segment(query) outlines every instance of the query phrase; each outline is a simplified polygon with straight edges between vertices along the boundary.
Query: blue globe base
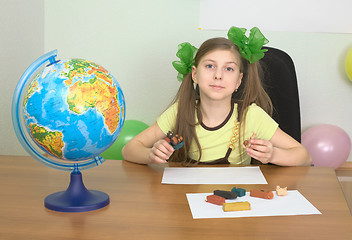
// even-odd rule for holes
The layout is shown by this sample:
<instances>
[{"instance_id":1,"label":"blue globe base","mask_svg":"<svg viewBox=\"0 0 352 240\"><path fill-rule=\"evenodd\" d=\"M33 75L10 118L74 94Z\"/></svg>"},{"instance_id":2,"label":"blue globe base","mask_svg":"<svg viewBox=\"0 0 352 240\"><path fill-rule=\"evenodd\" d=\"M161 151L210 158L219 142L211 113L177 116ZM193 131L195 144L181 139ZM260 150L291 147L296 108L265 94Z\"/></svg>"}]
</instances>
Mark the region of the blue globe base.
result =
<instances>
[{"instance_id":1,"label":"blue globe base","mask_svg":"<svg viewBox=\"0 0 352 240\"><path fill-rule=\"evenodd\" d=\"M87 190L83 183L82 176L81 172L77 171L71 172L70 184L66 191L57 192L47 196L44 201L45 207L51 210L61 212L83 212L95 210L102 208L108 205L110 202L109 196L105 193L100 191L92 190Z\"/></svg>"}]
</instances>

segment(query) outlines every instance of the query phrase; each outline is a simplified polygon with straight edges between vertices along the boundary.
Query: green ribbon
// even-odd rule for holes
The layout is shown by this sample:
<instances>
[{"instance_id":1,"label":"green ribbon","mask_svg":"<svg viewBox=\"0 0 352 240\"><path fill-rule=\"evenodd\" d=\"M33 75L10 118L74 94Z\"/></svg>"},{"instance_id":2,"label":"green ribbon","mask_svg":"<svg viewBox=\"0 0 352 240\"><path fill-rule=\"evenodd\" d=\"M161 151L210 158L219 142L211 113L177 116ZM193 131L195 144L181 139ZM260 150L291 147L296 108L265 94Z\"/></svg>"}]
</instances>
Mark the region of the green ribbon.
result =
<instances>
[{"instance_id":1,"label":"green ribbon","mask_svg":"<svg viewBox=\"0 0 352 240\"><path fill-rule=\"evenodd\" d=\"M243 58L247 59L250 63L253 63L259 60L264 57L264 53L268 50L266 49L262 49L263 45L267 44L269 42L257 27L253 27L250 31L249 37L246 37L245 32L246 34L247 29L243 28L231 27L228 32L228 39L232 41L236 46L238 46L240 52Z\"/></svg>"},{"instance_id":2,"label":"green ribbon","mask_svg":"<svg viewBox=\"0 0 352 240\"><path fill-rule=\"evenodd\" d=\"M198 49L187 42L185 42L178 45L178 51L176 55L180 60L181 61L173 61L172 64L174 68L178 71L178 75L177 77L178 81L182 82L185 76L192 71L192 67L194 64L194 60L196 53Z\"/></svg>"}]
</instances>

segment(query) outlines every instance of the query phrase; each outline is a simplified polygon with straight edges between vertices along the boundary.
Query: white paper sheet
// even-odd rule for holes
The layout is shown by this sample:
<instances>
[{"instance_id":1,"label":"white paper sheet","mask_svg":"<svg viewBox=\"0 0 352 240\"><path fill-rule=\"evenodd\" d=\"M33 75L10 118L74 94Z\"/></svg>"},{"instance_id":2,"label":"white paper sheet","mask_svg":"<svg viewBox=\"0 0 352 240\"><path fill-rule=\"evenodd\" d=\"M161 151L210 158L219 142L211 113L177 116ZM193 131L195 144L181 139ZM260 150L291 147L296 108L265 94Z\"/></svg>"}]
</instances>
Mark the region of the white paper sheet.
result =
<instances>
[{"instance_id":1,"label":"white paper sheet","mask_svg":"<svg viewBox=\"0 0 352 240\"><path fill-rule=\"evenodd\" d=\"M236 198L235 200L226 200L226 202L237 202L248 201L251 205L251 210L245 211L241 211L225 212L222 210L222 206L217 205L206 202L206 196L213 194L211 193L204 193L186 194L191 211L194 219L209 218L226 218L249 217L277 216L300 215L304 215L321 214L321 212L317 209L297 190L290 190L286 196L277 196L274 190L274 199L266 199L250 197L248 191L245 196Z\"/></svg>"},{"instance_id":2,"label":"white paper sheet","mask_svg":"<svg viewBox=\"0 0 352 240\"><path fill-rule=\"evenodd\" d=\"M164 169L162 181L163 184L267 184L267 182L261 171L259 167L189 167L191 168L183 167L168 167Z\"/></svg>"}]
</instances>

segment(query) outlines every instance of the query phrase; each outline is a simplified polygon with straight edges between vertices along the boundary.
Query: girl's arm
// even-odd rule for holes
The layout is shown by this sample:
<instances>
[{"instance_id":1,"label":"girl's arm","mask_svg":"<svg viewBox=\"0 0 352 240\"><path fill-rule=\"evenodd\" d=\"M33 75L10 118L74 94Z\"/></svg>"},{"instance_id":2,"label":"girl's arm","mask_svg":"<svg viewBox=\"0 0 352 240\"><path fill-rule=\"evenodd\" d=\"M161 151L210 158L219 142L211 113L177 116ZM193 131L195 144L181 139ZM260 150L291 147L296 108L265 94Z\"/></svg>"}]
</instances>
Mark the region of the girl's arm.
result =
<instances>
[{"instance_id":1,"label":"girl's arm","mask_svg":"<svg viewBox=\"0 0 352 240\"><path fill-rule=\"evenodd\" d=\"M265 164L270 163L283 166L301 166L310 165L312 160L306 148L290 136L278 128L271 139L269 141L261 139L251 139L251 148L246 148L248 155L260 161Z\"/></svg>"},{"instance_id":2,"label":"girl's arm","mask_svg":"<svg viewBox=\"0 0 352 240\"><path fill-rule=\"evenodd\" d=\"M174 148L164 139L166 136L161 130L157 123L155 123L149 127L139 134L133 138L123 147L122 152L123 159L133 162L142 164L157 163L165 163L168 158L170 157L174 150Z\"/></svg>"}]
</instances>

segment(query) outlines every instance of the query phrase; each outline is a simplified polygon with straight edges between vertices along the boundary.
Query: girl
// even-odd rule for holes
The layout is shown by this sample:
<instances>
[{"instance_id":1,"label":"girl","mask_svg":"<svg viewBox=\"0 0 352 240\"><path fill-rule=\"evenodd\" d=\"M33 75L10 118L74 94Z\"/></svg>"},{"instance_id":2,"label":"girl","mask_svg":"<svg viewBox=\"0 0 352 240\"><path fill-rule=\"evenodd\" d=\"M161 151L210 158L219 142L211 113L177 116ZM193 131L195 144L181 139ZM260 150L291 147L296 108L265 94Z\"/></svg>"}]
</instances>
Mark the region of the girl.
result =
<instances>
[{"instance_id":1,"label":"girl","mask_svg":"<svg viewBox=\"0 0 352 240\"><path fill-rule=\"evenodd\" d=\"M227 35L234 41L224 38L214 38L206 41L201 45L193 60L193 54L187 53L187 49L196 49L188 43L180 45L179 53L186 50L185 56L180 56L184 66L191 64L191 72L185 75L178 92L172 104L157 120L154 124L128 142L122 150L122 154L125 160L143 164L154 163L164 163L168 161L181 162L185 165L225 163L249 165L252 158L265 164L269 163L286 166L311 165L311 159L305 148L299 143L280 129L275 121L271 118L272 106L270 99L262 87L258 72L260 68L258 61L264 54L259 50L251 56L247 46L237 46L242 44L231 36L231 29L237 33L242 30L243 36L237 37L237 40L244 37L245 30L232 27ZM184 146L176 151L164 138L170 130L184 138ZM256 27L256 34L261 33ZM190 59L185 59L188 55Z\"/></svg>"}]
</instances>

